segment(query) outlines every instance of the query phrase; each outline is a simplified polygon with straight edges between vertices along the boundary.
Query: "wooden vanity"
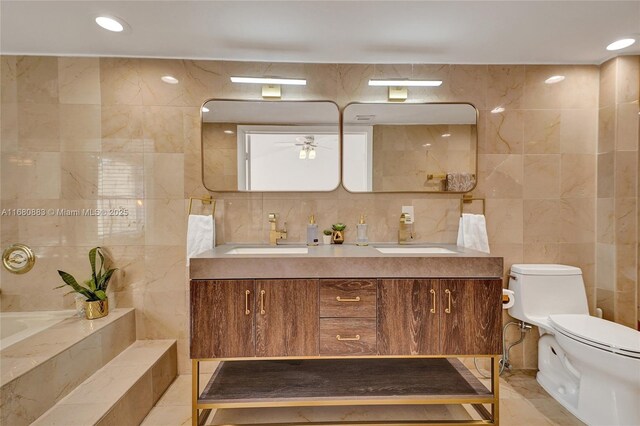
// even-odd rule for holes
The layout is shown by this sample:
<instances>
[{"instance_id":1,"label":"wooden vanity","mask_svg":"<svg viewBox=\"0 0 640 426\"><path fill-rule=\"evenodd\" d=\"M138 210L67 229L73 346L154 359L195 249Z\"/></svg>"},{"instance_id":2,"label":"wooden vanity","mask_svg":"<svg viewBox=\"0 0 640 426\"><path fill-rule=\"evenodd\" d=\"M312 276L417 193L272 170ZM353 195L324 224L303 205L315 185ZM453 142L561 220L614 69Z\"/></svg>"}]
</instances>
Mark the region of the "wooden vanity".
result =
<instances>
[{"instance_id":1,"label":"wooden vanity","mask_svg":"<svg viewBox=\"0 0 640 426\"><path fill-rule=\"evenodd\" d=\"M502 338L502 258L467 251L448 256L382 255L370 247L315 247L303 256L240 256L224 255L232 246L222 246L191 260L191 357L193 361L193 425L205 421L209 409L224 408L341 405L472 404L482 419L458 424L497 424L498 406L498 379L497 370ZM456 358L467 356L492 358L492 389L485 388ZM202 393L198 392L200 361L222 361ZM490 411L481 404L491 404Z\"/></svg>"}]
</instances>

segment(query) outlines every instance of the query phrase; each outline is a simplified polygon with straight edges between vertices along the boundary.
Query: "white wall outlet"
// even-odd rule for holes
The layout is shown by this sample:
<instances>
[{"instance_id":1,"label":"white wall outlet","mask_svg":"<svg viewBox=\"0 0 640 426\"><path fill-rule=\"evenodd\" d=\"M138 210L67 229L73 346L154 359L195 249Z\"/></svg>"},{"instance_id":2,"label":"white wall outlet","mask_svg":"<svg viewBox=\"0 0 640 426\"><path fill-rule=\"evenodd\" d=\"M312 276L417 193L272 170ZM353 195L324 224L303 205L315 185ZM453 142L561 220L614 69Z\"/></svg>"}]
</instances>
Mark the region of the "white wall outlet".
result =
<instances>
[{"instance_id":1,"label":"white wall outlet","mask_svg":"<svg viewBox=\"0 0 640 426\"><path fill-rule=\"evenodd\" d=\"M414 212L414 206L402 206L402 210L401 213L406 213L409 215L410 219L410 221L408 221L405 223L410 224L414 223L415 219Z\"/></svg>"}]
</instances>

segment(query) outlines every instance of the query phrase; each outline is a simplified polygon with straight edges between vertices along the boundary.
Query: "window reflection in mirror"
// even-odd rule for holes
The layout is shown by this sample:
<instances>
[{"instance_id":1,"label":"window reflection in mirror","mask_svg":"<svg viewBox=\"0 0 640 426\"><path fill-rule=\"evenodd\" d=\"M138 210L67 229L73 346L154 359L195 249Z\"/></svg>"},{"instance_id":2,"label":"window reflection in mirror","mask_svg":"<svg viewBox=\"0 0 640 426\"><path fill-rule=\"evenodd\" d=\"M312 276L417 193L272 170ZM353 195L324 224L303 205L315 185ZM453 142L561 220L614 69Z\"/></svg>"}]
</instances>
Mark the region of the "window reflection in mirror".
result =
<instances>
[{"instance_id":1,"label":"window reflection in mirror","mask_svg":"<svg viewBox=\"0 0 640 426\"><path fill-rule=\"evenodd\" d=\"M257 191L263 192L278 191L333 191L339 184L340 147L339 140L339 113L336 103L325 102L212 100L205 103L202 114L202 141L203 181L206 188L214 192Z\"/></svg>"},{"instance_id":2,"label":"window reflection in mirror","mask_svg":"<svg viewBox=\"0 0 640 426\"><path fill-rule=\"evenodd\" d=\"M349 192L467 192L475 188L477 168L477 111L471 104L397 104L349 104L343 112L343 185Z\"/></svg>"}]
</instances>

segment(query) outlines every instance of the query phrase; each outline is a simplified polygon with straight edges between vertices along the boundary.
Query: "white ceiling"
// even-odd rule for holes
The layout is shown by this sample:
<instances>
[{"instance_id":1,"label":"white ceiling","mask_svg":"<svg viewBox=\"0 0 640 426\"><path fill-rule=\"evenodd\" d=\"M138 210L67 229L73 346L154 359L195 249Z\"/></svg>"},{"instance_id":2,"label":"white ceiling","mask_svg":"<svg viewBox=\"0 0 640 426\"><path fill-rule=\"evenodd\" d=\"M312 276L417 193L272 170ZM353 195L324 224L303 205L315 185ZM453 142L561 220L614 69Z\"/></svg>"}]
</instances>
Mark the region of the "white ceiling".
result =
<instances>
[{"instance_id":1,"label":"white ceiling","mask_svg":"<svg viewBox=\"0 0 640 426\"><path fill-rule=\"evenodd\" d=\"M598 64L615 55L605 50L606 45L617 39L630 36L640 37L640 1L376 1L17 1L1 0L0 5L0 51L5 54L84 55L240 60L245 61L353 63L589 63ZM111 33L98 27L93 20L99 14L115 15L125 20L131 27L127 33ZM621 53L640 53L640 41Z\"/></svg>"}]
</instances>

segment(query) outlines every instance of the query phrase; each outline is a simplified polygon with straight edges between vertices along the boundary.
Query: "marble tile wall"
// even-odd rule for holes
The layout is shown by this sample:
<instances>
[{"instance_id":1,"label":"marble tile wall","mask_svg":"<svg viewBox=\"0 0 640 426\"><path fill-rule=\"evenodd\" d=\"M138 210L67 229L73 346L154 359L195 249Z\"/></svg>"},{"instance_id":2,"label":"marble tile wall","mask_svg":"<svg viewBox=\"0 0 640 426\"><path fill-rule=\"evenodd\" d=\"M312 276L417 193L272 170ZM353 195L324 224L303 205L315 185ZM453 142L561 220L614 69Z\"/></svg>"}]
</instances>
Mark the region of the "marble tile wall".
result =
<instances>
[{"instance_id":1,"label":"marble tile wall","mask_svg":"<svg viewBox=\"0 0 640 426\"><path fill-rule=\"evenodd\" d=\"M476 173L476 164L477 134L475 126L463 125L373 125L373 191L444 191L446 180L439 177L428 179L427 174L446 176L447 173ZM443 137L444 133L450 136Z\"/></svg>"},{"instance_id":2,"label":"marble tile wall","mask_svg":"<svg viewBox=\"0 0 640 426\"><path fill-rule=\"evenodd\" d=\"M603 317L637 329L640 309L639 303L638 270L639 266L638 255L639 246L638 229L638 195L640 174L638 170L639 134L640 56L621 56L608 61L601 66L600 83L597 191L597 280L597 305L603 309Z\"/></svg>"},{"instance_id":3,"label":"marble tile wall","mask_svg":"<svg viewBox=\"0 0 640 426\"><path fill-rule=\"evenodd\" d=\"M469 101L479 109L478 186L473 194L487 198L488 230L492 252L505 257L505 269L518 262L564 262L583 268L591 308L595 307L596 173L599 71L598 66L296 64L114 58L1 57L2 82L2 208L74 209L91 208L125 208L128 216L84 217L70 216L2 217L2 247L17 240L32 245L39 258L33 272L19 277L2 272L2 310L57 309L70 304L55 287L59 282L56 269L87 275L86 251L97 244L107 247L119 272L111 287L119 306L136 307L138 338L177 338L180 372L188 372L188 298L185 259L187 197L207 195L201 181L199 108L206 98L260 99L260 86L230 83L230 75L278 75L307 78L308 86L283 87L283 99L320 99L337 101L341 108L353 101L386 101L387 90L366 85L369 78L436 78L445 81L439 88L410 88L408 102ZM341 189L328 193L213 194L219 200L216 216L218 242L268 242L267 212L277 211L288 224L290 241L305 241L305 219L314 212L321 228L338 221L347 223L346 241L353 241L355 225L361 213L366 213L372 241L395 241L401 205L415 205L417 241L455 243L459 212L458 195L352 194ZM537 337L533 332L523 344L511 349L514 367L536 368ZM554 85L543 84L545 79L554 74L566 75L565 81ZM169 73L181 82L170 86L159 79ZM501 114L489 113L496 105L506 108Z\"/></svg>"}]
</instances>

